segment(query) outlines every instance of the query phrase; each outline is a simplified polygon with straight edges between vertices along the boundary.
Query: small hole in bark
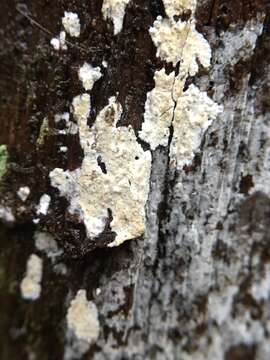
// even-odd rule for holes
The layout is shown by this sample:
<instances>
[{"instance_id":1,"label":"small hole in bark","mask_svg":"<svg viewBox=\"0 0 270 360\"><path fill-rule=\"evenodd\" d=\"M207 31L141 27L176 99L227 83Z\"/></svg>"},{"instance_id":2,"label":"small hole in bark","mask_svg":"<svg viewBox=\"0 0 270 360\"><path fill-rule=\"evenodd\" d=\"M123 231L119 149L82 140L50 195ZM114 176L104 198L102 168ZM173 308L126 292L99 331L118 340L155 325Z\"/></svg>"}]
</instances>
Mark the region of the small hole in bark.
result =
<instances>
[{"instance_id":1,"label":"small hole in bark","mask_svg":"<svg viewBox=\"0 0 270 360\"><path fill-rule=\"evenodd\" d=\"M97 157L97 161L98 165L101 169L104 174L107 174L106 166L104 162L103 163L102 159L100 155Z\"/></svg>"},{"instance_id":2,"label":"small hole in bark","mask_svg":"<svg viewBox=\"0 0 270 360\"><path fill-rule=\"evenodd\" d=\"M245 175L247 176L242 176L239 186L240 190L240 193L247 194L249 193L249 191L254 185L252 177L252 175Z\"/></svg>"}]
</instances>

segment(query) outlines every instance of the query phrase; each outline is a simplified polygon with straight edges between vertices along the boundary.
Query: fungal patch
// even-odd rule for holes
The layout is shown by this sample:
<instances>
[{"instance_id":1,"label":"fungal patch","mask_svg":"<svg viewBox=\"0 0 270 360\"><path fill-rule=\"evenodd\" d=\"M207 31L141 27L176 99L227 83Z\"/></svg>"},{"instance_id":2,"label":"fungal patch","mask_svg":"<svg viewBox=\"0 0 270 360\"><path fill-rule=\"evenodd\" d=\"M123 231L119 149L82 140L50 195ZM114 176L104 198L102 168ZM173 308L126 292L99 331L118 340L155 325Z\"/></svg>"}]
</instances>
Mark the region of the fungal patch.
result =
<instances>
[{"instance_id":1,"label":"fungal patch","mask_svg":"<svg viewBox=\"0 0 270 360\"><path fill-rule=\"evenodd\" d=\"M104 0L103 2L102 9L102 13L105 20L111 19L113 23L114 27L114 35L118 34L122 29L123 25L123 21L126 7L130 1L131 0Z\"/></svg>"},{"instance_id":2,"label":"fungal patch","mask_svg":"<svg viewBox=\"0 0 270 360\"><path fill-rule=\"evenodd\" d=\"M22 188L21 186L17 192L17 194L21 201L25 202L30 194L30 188L27 186L23 186Z\"/></svg>"},{"instance_id":3,"label":"fungal patch","mask_svg":"<svg viewBox=\"0 0 270 360\"><path fill-rule=\"evenodd\" d=\"M85 130L85 127L87 127L87 119L90 113L90 95L86 93L84 93L84 94L76 96L73 100L72 104L73 108L73 114L79 125L79 130L81 135L81 126L82 127L84 123L84 125L83 129ZM81 138L81 136L80 135L80 140Z\"/></svg>"},{"instance_id":4,"label":"fungal patch","mask_svg":"<svg viewBox=\"0 0 270 360\"><path fill-rule=\"evenodd\" d=\"M194 76L198 71L198 64L197 60L205 67L209 67L211 58L211 49L206 39L196 30L194 21L176 21L169 19L164 19L159 16L149 31L152 39L157 49L157 56L169 63L171 61L175 67L178 62L180 62L180 71L181 77L189 75Z\"/></svg>"},{"instance_id":5,"label":"fungal patch","mask_svg":"<svg viewBox=\"0 0 270 360\"><path fill-rule=\"evenodd\" d=\"M195 85L191 84L187 90L178 99L173 122L174 131L170 148L170 156L171 162L177 164L178 167L182 167L183 165L188 164L192 161L194 154L201 144L201 140L206 130L217 116L222 110L222 108L216 104L213 100L208 97L206 92L202 92Z\"/></svg>"},{"instance_id":6,"label":"fungal patch","mask_svg":"<svg viewBox=\"0 0 270 360\"><path fill-rule=\"evenodd\" d=\"M194 13L196 6L196 0L171 1L164 0L164 5L168 18L158 17L149 31L153 41L157 48L157 55L163 60L176 66L179 62L179 74L173 73L166 75L164 70L156 71L155 76L155 88L147 94L147 99L145 105L144 121L139 136L150 145L152 151L159 145L167 146L168 142L170 125L173 127L173 134L170 146L170 164L179 167L191 162L200 145L205 131L223 109L209 98L205 92L201 92L195 85L191 85L184 91L185 82L188 76L195 76L199 69L199 63L206 68L210 67L211 59L211 49L206 39L195 29L195 21L193 17L187 21L175 20L174 16L189 10Z\"/></svg>"},{"instance_id":7,"label":"fungal patch","mask_svg":"<svg viewBox=\"0 0 270 360\"><path fill-rule=\"evenodd\" d=\"M48 211L51 199L51 197L47 194L43 194L40 199L39 204L37 208L37 214L40 215L46 215Z\"/></svg>"},{"instance_id":8,"label":"fungal patch","mask_svg":"<svg viewBox=\"0 0 270 360\"><path fill-rule=\"evenodd\" d=\"M15 218L10 207L0 205L0 219L7 223L11 223L15 222Z\"/></svg>"},{"instance_id":9,"label":"fungal patch","mask_svg":"<svg viewBox=\"0 0 270 360\"><path fill-rule=\"evenodd\" d=\"M63 50L67 50L66 39L66 33L65 31L61 31L59 37L56 37L51 39L50 43L56 51Z\"/></svg>"},{"instance_id":10,"label":"fungal patch","mask_svg":"<svg viewBox=\"0 0 270 360\"><path fill-rule=\"evenodd\" d=\"M27 262L26 274L22 281L20 285L21 294L24 299L32 300L36 300L40 297L41 289L41 285L40 285L42 277L43 265L42 259L38 256L34 254L31 254Z\"/></svg>"},{"instance_id":11,"label":"fungal patch","mask_svg":"<svg viewBox=\"0 0 270 360\"><path fill-rule=\"evenodd\" d=\"M82 67L81 66L78 72L78 74L79 78L82 82L84 89L88 91L92 90L94 83L102 77L102 75L100 67L94 67L86 62L85 62Z\"/></svg>"},{"instance_id":12,"label":"fungal patch","mask_svg":"<svg viewBox=\"0 0 270 360\"><path fill-rule=\"evenodd\" d=\"M56 114L54 117L55 124L57 125L62 121L66 122L65 123L65 129L61 130L58 130L58 134L61 135L68 135L66 134L74 135L78 133L78 126L74 122L70 121L70 114L67 112L65 112L61 114Z\"/></svg>"},{"instance_id":13,"label":"fungal patch","mask_svg":"<svg viewBox=\"0 0 270 360\"><path fill-rule=\"evenodd\" d=\"M135 238L143 234L145 226L145 206L148 196L151 161L150 151L144 151L137 141L134 131L131 127L116 126L123 109L113 96L109 100L109 104L99 113L93 126L89 128L86 121L90 111L90 97L87 93L73 99L74 116L78 123L79 128L80 142L84 152L84 158L80 168L72 172L57 168L50 173L51 184L59 190L61 195L66 197L70 201L69 211L80 216L86 225L87 235L91 238L96 237L102 233L109 218L109 211L111 211L113 219L110 224L112 231L116 233L115 241L108 246L116 246L127 240ZM100 166L101 161L104 165L105 169Z\"/></svg>"},{"instance_id":14,"label":"fungal patch","mask_svg":"<svg viewBox=\"0 0 270 360\"><path fill-rule=\"evenodd\" d=\"M56 114L54 117L55 122L56 124L60 122L62 120L63 120L67 123L69 122L70 118L70 114L67 112L65 112L61 114Z\"/></svg>"},{"instance_id":15,"label":"fungal patch","mask_svg":"<svg viewBox=\"0 0 270 360\"><path fill-rule=\"evenodd\" d=\"M185 12L189 10L193 13L195 11L196 7L197 0L163 0L164 8L165 6L165 11L168 17L172 19L173 19L174 16L178 16Z\"/></svg>"},{"instance_id":16,"label":"fungal patch","mask_svg":"<svg viewBox=\"0 0 270 360\"><path fill-rule=\"evenodd\" d=\"M90 345L95 342L98 338L100 330L97 307L93 302L87 300L86 294L86 290L80 289L77 293L75 297L71 302L70 306L67 313L67 321L68 329L74 334L77 339L85 342Z\"/></svg>"},{"instance_id":17,"label":"fungal patch","mask_svg":"<svg viewBox=\"0 0 270 360\"><path fill-rule=\"evenodd\" d=\"M58 247L57 243L54 238L50 233L46 232L37 231L34 236L36 250L43 252L47 255L47 257L53 260L57 257L61 255L64 251Z\"/></svg>"},{"instance_id":18,"label":"fungal patch","mask_svg":"<svg viewBox=\"0 0 270 360\"><path fill-rule=\"evenodd\" d=\"M69 149L65 146L60 146L59 150L61 151L59 152L66 153L68 150Z\"/></svg>"},{"instance_id":19,"label":"fungal patch","mask_svg":"<svg viewBox=\"0 0 270 360\"><path fill-rule=\"evenodd\" d=\"M156 71L154 76L155 86L152 91L148 92L145 106L144 121L142 125L142 130L138 133L141 139L149 143L152 150L155 150L159 145L166 146L168 145L168 140L170 132L169 128L172 122L174 109L174 101L172 95L172 91L174 84L175 73L172 73L166 76L165 69L161 69L160 71Z\"/></svg>"},{"instance_id":20,"label":"fungal patch","mask_svg":"<svg viewBox=\"0 0 270 360\"><path fill-rule=\"evenodd\" d=\"M72 12L66 12L65 10L64 15L64 16L62 19L62 23L65 29L65 30L70 36L75 37L79 37L80 33L80 22L79 18L77 14Z\"/></svg>"}]
</instances>

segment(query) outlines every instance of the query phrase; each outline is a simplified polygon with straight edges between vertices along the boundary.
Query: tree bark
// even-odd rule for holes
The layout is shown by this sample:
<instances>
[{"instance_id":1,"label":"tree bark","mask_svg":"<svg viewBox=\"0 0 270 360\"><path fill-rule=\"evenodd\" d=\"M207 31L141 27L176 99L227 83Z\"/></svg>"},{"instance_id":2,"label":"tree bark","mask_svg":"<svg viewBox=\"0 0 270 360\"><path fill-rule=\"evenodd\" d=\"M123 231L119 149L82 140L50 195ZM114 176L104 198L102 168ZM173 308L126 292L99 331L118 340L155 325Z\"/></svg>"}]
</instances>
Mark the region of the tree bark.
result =
<instances>
[{"instance_id":1,"label":"tree bark","mask_svg":"<svg viewBox=\"0 0 270 360\"><path fill-rule=\"evenodd\" d=\"M153 151L149 194L146 212L146 229L143 237L131 240L116 248L102 247L113 239L111 233L97 244L86 237L84 228L67 216L68 202L50 186L49 173L56 167L73 170L81 165L83 155L78 136L60 137L52 131L54 115L65 111L82 88L76 76L79 66L86 60L98 67L105 60L108 64L102 79L95 83L91 96L90 126L111 97L116 95L123 108L120 126L131 125L137 135L141 127L147 93L154 88L154 72L164 67L170 72L171 67L156 56L156 50L148 30L158 15L165 16L162 0L133 0L127 5L122 32L115 36L112 23L102 19L100 0L66 1L29 0L22 3L13 0L2 4L0 19L1 130L0 143L7 145L9 155L7 171L1 182L1 205L12 209L16 221L3 221L0 231L0 306L1 310L0 337L1 359L122 359L230 360L253 359L266 360L270 358L269 334L270 328L270 167L269 163L270 57L270 21L267 4L260 0L248 1L199 0L197 4L196 28L208 41L212 50L212 66L208 72L201 68L196 76L188 78L187 83L194 83L223 107L223 111L208 129L191 165L178 170L170 168L169 147L159 147ZM85 352L68 334L66 315L71 301L79 289L86 289L87 297L97 306L100 328L99 337ZM40 299L28 302L20 295L20 286L30 254L38 252L33 241L38 226L54 234L63 253L54 260L39 252L44 264ZM63 11L73 11L79 14L83 28L81 39L71 39L66 52L54 52L49 42L59 31ZM37 225L32 222L40 196L49 192L54 201L53 210ZM32 189L29 198L23 205L15 194L25 182ZM44 118L48 118L48 128L41 140L40 131ZM59 156L58 145L67 145L73 150Z\"/></svg>"}]
</instances>

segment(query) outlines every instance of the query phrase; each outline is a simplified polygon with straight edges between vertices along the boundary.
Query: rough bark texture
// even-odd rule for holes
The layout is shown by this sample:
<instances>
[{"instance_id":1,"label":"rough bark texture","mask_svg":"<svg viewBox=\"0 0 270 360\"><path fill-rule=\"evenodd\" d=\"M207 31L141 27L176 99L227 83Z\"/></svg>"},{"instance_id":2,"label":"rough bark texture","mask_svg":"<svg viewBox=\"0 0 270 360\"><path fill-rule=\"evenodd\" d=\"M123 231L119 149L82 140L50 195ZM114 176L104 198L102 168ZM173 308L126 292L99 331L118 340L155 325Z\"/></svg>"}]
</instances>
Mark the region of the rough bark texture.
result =
<instances>
[{"instance_id":1,"label":"rough bark texture","mask_svg":"<svg viewBox=\"0 0 270 360\"><path fill-rule=\"evenodd\" d=\"M67 204L49 185L48 174L55 166L72 169L80 165L82 154L77 137L60 138L49 131L42 146L36 145L42 121L46 116L53 128L53 114L65 111L81 89L76 76L78 65L87 60L97 66L106 59L108 67L104 77L94 85L91 122L116 91L124 110L120 125L132 124L136 132L140 129L147 92L153 88L153 72L165 65L155 57L155 48L147 30L158 15L164 15L164 8L160 0L133 0L127 8L122 33L116 37L101 16L101 0L63 1L30 0L24 3L8 1L2 4L0 32L1 120L0 144L7 144L9 151L9 168L1 187L1 198L11 206L16 216L16 224L12 226L1 225L0 260L0 355L1 359L76 359L76 348L66 333L66 314L69 303L79 289L86 289L88 297L97 305L101 330L98 340L81 359L178 359L182 360L221 359L227 360L256 359L270 359L270 234L269 230L270 208L270 117L270 21L264 1L243 1L199 0L197 11L197 29L207 37L212 49L212 69L189 80L210 93L213 99L224 106L224 111L208 131L192 164L181 171L170 171L168 165L169 159L168 148L154 150L145 237L127 242L118 248L93 250L82 228L63 216ZM54 233L66 252L53 264L45 255L41 297L35 303L21 299L19 287L29 255L35 251L33 239L35 227L30 220L40 196L48 191L57 202L50 215L40 223ZM49 43L51 36L31 21L29 16L54 35L59 33L59 23L65 9L76 11L82 20L83 30L81 38L65 53L55 54ZM12 196L26 179L33 191L24 207ZM66 155L58 156L57 147L66 141L72 150Z\"/></svg>"}]
</instances>

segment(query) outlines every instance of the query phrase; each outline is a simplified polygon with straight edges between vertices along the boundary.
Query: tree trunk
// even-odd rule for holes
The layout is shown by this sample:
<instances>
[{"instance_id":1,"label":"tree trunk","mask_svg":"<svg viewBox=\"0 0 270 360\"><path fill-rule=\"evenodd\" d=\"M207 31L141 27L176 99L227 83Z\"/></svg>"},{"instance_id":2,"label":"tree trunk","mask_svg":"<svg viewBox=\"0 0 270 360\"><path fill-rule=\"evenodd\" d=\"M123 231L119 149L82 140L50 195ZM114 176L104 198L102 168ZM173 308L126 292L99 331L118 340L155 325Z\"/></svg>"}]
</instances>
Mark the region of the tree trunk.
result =
<instances>
[{"instance_id":1,"label":"tree trunk","mask_svg":"<svg viewBox=\"0 0 270 360\"><path fill-rule=\"evenodd\" d=\"M192 159L182 166L173 165L171 149L177 129L171 125L167 144L152 149L148 142L140 137L148 97L155 87L155 73L165 68L167 76L175 71L175 82L180 67L158 55L154 35L148 31L158 16L169 18L168 1L156 0L130 0L125 9L122 28L102 13L102 2L98 0L66 1L28 0L23 3L13 0L3 3L0 18L1 131L0 144L6 145L8 153L6 171L2 172L0 155L1 194L0 215L3 221L0 230L0 305L1 311L0 334L1 360L12 359L143 359L212 360L270 359L269 333L270 329L270 175L269 142L270 120L270 21L267 5L263 0L198 0L194 16L184 10L176 21L188 22L193 16L197 32L207 40L212 52L211 67L207 68L200 63L196 75L189 73L185 79L185 90L194 85L222 108L203 135ZM144 234L115 247L106 247L116 238L111 224L117 215L112 212L100 237L90 239L83 223L68 211L69 199L59 193L50 181L50 173L56 168L74 171L82 165L86 151L80 142L80 134L60 133L64 129L62 121L55 125L55 115L69 111L74 97L86 92L78 78L78 70L84 62L100 68L103 76L96 81L91 92L91 111L88 117L88 127L92 126L113 95L123 109L116 130L131 125L142 153L148 152L152 158ZM26 269L31 254L37 255L43 265L40 293L28 298L23 296L22 281L27 276ZM64 10L78 14L81 27L79 36L67 36L66 44L60 44L59 36ZM48 250L37 244L37 233L45 231L54 237L52 248ZM79 294L86 294L75 316L82 327L71 319ZM48 212L42 212L40 198L47 193L51 200ZM18 190L27 185L31 192L24 201L23 189L18 196ZM174 100L174 125L178 99ZM80 329L90 332L80 337ZM89 319L90 306L95 309ZM49 44L53 37L56 45Z\"/></svg>"}]
</instances>

